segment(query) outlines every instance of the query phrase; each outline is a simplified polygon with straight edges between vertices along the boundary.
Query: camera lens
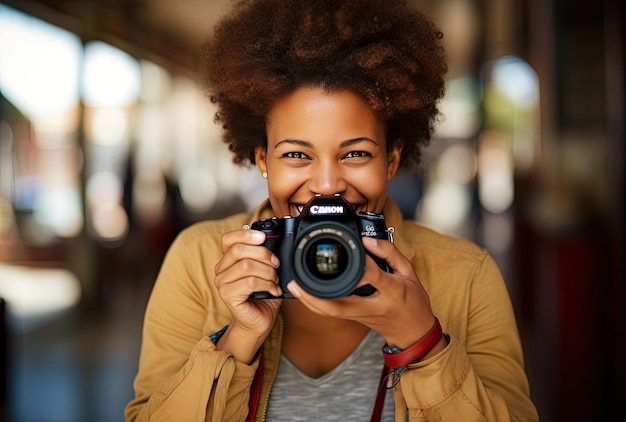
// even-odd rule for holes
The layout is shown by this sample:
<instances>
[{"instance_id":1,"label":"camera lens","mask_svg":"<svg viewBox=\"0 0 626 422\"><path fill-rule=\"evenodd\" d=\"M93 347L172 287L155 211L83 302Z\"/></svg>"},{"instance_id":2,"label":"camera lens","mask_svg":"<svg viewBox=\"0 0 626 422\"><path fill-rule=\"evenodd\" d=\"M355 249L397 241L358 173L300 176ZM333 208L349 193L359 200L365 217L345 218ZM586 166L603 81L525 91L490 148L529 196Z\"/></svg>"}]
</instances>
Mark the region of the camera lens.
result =
<instances>
[{"instance_id":1,"label":"camera lens","mask_svg":"<svg viewBox=\"0 0 626 422\"><path fill-rule=\"evenodd\" d=\"M314 243L308 250L306 254L306 259L307 267L311 273L321 279L332 279L341 274L345 270L348 257L343 246L332 239L324 239Z\"/></svg>"},{"instance_id":2,"label":"camera lens","mask_svg":"<svg viewBox=\"0 0 626 422\"><path fill-rule=\"evenodd\" d=\"M294 271L296 280L304 290L318 297L325 298L337 298L353 293L363 274L365 263L365 253L359 237L344 225L335 222L325 221L310 226L296 241L296 246L294 252Z\"/></svg>"}]
</instances>

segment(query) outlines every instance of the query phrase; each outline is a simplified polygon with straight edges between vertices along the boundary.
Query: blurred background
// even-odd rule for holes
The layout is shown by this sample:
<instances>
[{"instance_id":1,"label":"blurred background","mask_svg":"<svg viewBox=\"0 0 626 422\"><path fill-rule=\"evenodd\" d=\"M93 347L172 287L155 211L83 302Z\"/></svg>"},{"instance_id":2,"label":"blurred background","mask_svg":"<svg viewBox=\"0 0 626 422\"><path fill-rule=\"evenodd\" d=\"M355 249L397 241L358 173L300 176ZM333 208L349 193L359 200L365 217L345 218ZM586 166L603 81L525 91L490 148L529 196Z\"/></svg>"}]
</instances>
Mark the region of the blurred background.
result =
<instances>
[{"instance_id":1,"label":"blurred background","mask_svg":"<svg viewBox=\"0 0 626 422\"><path fill-rule=\"evenodd\" d=\"M213 122L214 111L197 82L198 49L214 22L228 10L229 0L38 0L0 0L0 411L2 420L21 422L121 421L124 406L133 396L132 383L137 367L143 310L163 256L177 232L192 223L254 208L265 197L265 186L255 170L234 166ZM433 17L442 29L450 61L447 94L441 105L443 119L419 169L401 171L390 185L390 196L398 202L405 216L451 234L473 240L490 251L500 265L512 297L523 342L532 395L543 421L596 421L625 420L622 400L626 397L624 246L624 8L622 0L426 0L409 2Z\"/></svg>"}]
</instances>

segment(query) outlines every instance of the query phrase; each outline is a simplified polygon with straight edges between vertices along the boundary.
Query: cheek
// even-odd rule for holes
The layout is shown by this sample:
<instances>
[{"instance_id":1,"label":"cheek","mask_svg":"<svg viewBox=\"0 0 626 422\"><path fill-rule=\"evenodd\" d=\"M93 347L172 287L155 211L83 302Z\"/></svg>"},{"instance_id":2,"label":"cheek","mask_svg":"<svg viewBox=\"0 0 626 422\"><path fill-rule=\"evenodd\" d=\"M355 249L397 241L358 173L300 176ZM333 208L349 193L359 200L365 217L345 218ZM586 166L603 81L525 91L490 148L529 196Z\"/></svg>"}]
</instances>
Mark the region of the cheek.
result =
<instances>
[{"instance_id":1,"label":"cheek","mask_svg":"<svg viewBox=\"0 0 626 422\"><path fill-rule=\"evenodd\" d=\"M387 182L387 173L386 168L375 168L377 169L368 168L361 171L356 171L350 174L349 180L349 184L353 186L364 195L369 196L376 196L386 192Z\"/></svg>"},{"instance_id":2,"label":"cheek","mask_svg":"<svg viewBox=\"0 0 626 422\"><path fill-rule=\"evenodd\" d=\"M290 186L282 181L278 180L278 181L269 184L268 188L270 196L276 199L280 199L286 201L293 192Z\"/></svg>"},{"instance_id":3,"label":"cheek","mask_svg":"<svg viewBox=\"0 0 626 422\"><path fill-rule=\"evenodd\" d=\"M279 175L278 172L272 172L270 177L268 180L268 191L272 206L277 215L288 215L289 211L289 202L291 198L303 185L307 179L306 177L295 172L287 172L281 171Z\"/></svg>"}]
</instances>

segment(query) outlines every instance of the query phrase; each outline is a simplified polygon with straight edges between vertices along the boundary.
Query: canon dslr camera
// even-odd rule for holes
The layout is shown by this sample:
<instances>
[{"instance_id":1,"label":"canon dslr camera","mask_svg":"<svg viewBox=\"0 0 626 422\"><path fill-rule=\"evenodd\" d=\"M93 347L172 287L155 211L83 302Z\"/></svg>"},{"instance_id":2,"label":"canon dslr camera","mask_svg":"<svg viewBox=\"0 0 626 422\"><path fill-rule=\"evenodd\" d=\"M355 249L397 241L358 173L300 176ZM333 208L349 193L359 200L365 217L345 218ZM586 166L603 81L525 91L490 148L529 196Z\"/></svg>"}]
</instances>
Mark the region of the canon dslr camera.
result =
<instances>
[{"instance_id":1,"label":"canon dslr camera","mask_svg":"<svg viewBox=\"0 0 626 422\"><path fill-rule=\"evenodd\" d=\"M356 214L352 206L338 194L331 196L318 195L305 205L299 217L271 218L256 221L251 225L251 229L262 231L267 235L264 245L280 259L281 265L276 269L283 298L293 298L286 286L288 282L294 279L307 292L318 297L328 299L337 298L353 294L364 296L370 295L376 290L370 285L356 288L364 273L366 252L361 241L361 237L372 237L380 239L391 239L391 231L387 229L383 215L371 212L360 212ZM276 297L267 292L253 292L250 299L272 299ZM370 254L384 271L391 272L385 261Z\"/></svg>"}]
</instances>

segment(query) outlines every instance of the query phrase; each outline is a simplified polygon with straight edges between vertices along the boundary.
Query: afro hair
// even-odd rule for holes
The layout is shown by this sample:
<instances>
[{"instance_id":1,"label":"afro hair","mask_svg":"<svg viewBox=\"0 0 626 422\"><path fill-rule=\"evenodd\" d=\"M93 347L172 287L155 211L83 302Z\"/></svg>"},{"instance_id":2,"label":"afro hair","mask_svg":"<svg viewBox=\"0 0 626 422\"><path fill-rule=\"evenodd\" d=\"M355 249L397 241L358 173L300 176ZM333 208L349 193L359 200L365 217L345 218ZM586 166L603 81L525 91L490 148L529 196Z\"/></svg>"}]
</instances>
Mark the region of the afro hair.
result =
<instances>
[{"instance_id":1,"label":"afro hair","mask_svg":"<svg viewBox=\"0 0 626 422\"><path fill-rule=\"evenodd\" d=\"M330 92L347 89L359 94L386 125L388 147L403 144L402 163L419 162L422 149L430 140L438 114L437 105L445 90L446 59L441 40L443 35L428 17L408 7L404 0L244 0L235 4L231 12L216 27L202 47L201 75L211 99L218 107L214 120L224 128L224 140L235 155L234 162L239 164L254 163L254 149L266 145L265 120L270 109L280 98L302 86L318 87Z\"/></svg>"}]
</instances>

